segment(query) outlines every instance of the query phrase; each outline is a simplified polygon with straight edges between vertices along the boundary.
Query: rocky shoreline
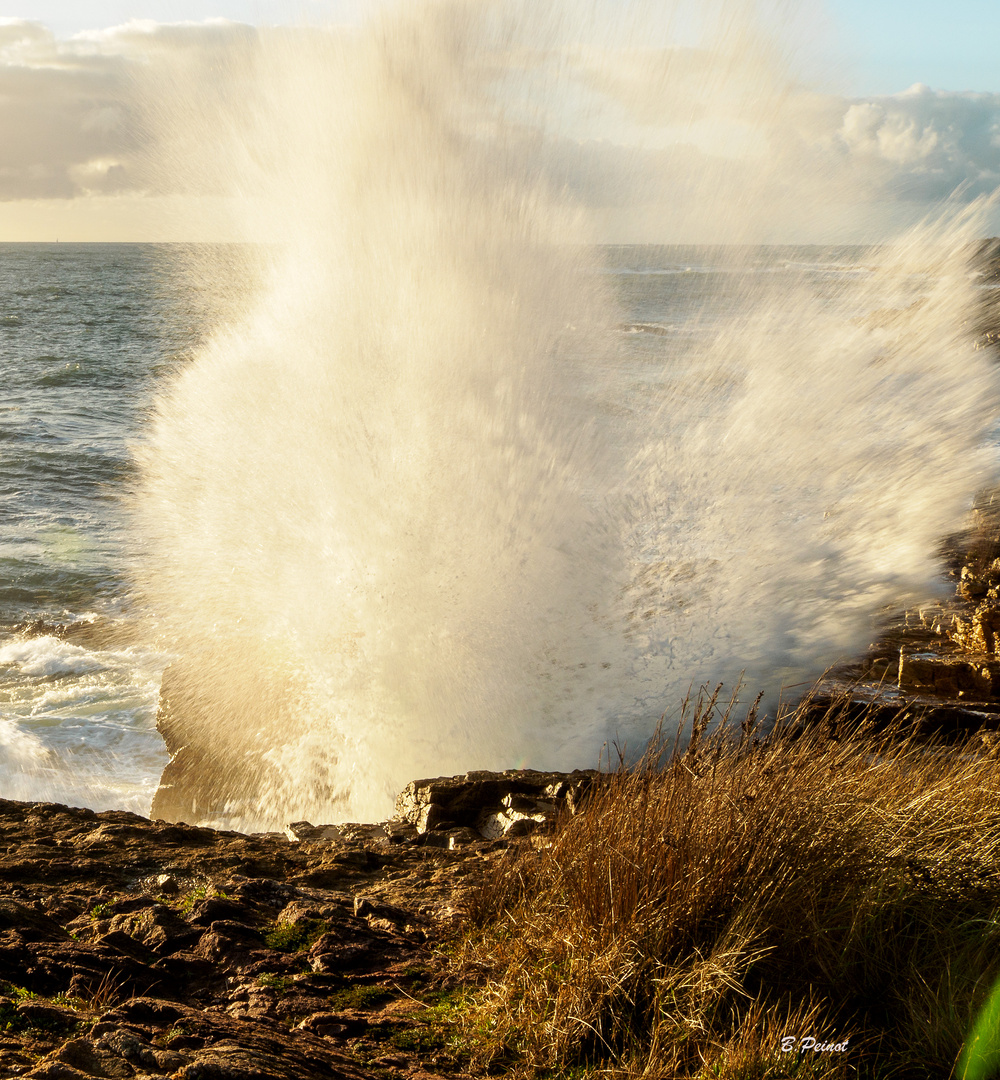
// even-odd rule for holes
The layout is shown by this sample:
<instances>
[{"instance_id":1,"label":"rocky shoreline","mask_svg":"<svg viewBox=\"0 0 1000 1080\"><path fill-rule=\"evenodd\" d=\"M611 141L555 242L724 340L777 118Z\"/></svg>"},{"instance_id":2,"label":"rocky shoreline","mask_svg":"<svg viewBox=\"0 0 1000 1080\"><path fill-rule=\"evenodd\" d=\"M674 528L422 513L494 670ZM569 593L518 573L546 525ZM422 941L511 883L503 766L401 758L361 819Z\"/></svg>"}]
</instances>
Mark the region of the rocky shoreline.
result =
<instances>
[{"instance_id":1,"label":"rocky shoreline","mask_svg":"<svg viewBox=\"0 0 1000 1080\"><path fill-rule=\"evenodd\" d=\"M444 952L461 924L465 899L509 848L544 843L545 828L580 805L596 773L545 774L525 770L414 782L399 797L395 819L378 825L315 826L299 821L280 834L246 835L145 819L127 812L95 812L51 804L0 803L0 881L0 1077L65 1080L94 1077L148 1080L289 1080L461 1076L463 1063L448 1046L449 1013L460 990Z\"/></svg>"},{"instance_id":2,"label":"rocky shoreline","mask_svg":"<svg viewBox=\"0 0 1000 1080\"><path fill-rule=\"evenodd\" d=\"M1000 734L1000 495L984 494L965 532L946 541L941 553L954 586L953 596L887 616L876 639L861 659L834 668L814 685L805 699L804 715L816 717L834 707L849 718L883 727L900 721L908 730L952 742L977 734L990 746Z\"/></svg>"}]
</instances>

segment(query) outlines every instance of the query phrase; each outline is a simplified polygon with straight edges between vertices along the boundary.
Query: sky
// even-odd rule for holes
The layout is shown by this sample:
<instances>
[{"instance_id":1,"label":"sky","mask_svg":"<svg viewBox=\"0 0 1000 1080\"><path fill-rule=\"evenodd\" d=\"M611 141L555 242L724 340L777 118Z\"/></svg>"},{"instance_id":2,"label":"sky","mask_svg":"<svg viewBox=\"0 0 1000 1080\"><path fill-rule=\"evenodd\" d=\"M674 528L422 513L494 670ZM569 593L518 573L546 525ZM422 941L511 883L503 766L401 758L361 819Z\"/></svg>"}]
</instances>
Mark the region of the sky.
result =
<instances>
[{"instance_id":1,"label":"sky","mask_svg":"<svg viewBox=\"0 0 1000 1080\"><path fill-rule=\"evenodd\" d=\"M831 0L827 6L836 31L836 46L850 65L851 87L856 94L886 94L898 92L919 81L936 89L958 91L997 91L1000 87L1000 5L994 0L955 0L945 5L936 0Z\"/></svg>"},{"instance_id":2,"label":"sky","mask_svg":"<svg viewBox=\"0 0 1000 1080\"><path fill-rule=\"evenodd\" d=\"M754 221L759 240L855 240L874 226L884 232L905 225L956 191L965 202L1000 186L1000 5L994 0L954 0L946 8L935 0L831 0L802 20L803 3L770 0L771 26L791 10L796 27L778 44L730 27L710 49L675 48L666 40L594 43L556 49L575 89L545 122L543 173L594 213L604 240L718 240L712 221L734 217L706 209L706 193ZM364 0L45 0L0 0L0 241L250 239L233 224L234 185L206 163L244 139L232 107L218 132L203 132L199 148L187 137L183 152L150 120L152 96L167 102L183 82L190 102L230 92L219 84L284 25L359 22ZM717 0L731 14L754 0Z\"/></svg>"},{"instance_id":3,"label":"sky","mask_svg":"<svg viewBox=\"0 0 1000 1080\"><path fill-rule=\"evenodd\" d=\"M826 6L833 38L830 54L844 64L852 90L859 94L892 94L920 81L937 89L991 91L1000 90L1000 5L994 0L953 0L945 6L938 0L828 0ZM62 39L86 30L102 29L134 19L150 19L158 22L197 21L216 16L256 25L283 23L298 17L313 20L348 18L362 6L362 0L191 0L25 0L0 0L0 16L41 22Z\"/></svg>"}]
</instances>

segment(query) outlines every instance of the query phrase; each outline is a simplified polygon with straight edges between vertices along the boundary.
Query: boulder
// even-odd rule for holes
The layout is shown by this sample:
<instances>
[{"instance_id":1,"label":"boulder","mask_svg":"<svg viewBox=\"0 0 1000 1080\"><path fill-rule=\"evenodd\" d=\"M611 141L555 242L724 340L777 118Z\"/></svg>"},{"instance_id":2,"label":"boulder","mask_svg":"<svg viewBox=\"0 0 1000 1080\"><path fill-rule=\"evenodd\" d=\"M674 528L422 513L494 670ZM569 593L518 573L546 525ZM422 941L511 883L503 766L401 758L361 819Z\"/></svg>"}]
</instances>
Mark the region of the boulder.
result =
<instances>
[{"instance_id":1,"label":"boulder","mask_svg":"<svg viewBox=\"0 0 1000 1080\"><path fill-rule=\"evenodd\" d=\"M991 701L1000 695L1000 662L994 657L983 655L950 656L927 653L913 654L900 653L898 672L898 686L901 691L968 700Z\"/></svg>"},{"instance_id":2,"label":"boulder","mask_svg":"<svg viewBox=\"0 0 1000 1080\"><path fill-rule=\"evenodd\" d=\"M522 831L554 822L560 813L573 814L578 810L599 774L596 770L576 770L570 773L537 771L525 769L499 772L476 771L456 776L413 781L397 796L394 820L414 826L420 834L435 832L453 833L464 841L466 835L459 830L472 830L485 839L497 839L507 835L517 825ZM534 823L527 827L520 823L530 822Z\"/></svg>"}]
</instances>

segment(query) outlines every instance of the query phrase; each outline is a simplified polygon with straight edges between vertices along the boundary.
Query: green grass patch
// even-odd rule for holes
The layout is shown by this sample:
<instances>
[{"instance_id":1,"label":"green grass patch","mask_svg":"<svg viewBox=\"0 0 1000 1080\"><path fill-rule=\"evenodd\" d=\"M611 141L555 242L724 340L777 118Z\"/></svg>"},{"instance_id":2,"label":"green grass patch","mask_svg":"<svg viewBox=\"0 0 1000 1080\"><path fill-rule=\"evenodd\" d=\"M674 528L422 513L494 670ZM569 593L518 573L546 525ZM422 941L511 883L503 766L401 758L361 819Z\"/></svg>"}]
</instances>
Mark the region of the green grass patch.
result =
<instances>
[{"instance_id":1,"label":"green grass patch","mask_svg":"<svg viewBox=\"0 0 1000 1080\"><path fill-rule=\"evenodd\" d=\"M11 998L17 1003L30 1000L38 1000L38 995L26 988L4 981L0 980L0 995Z\"/></svg>"},{"instance_id":2,"label":"green grass patch","mask_svg":"<svg viewBox=\"0 0 1000 1080\"><path fill-rule=\"evenodd\" d=\"M210 885L200 885L191 890L180 900L176 904L177 909L186 916L191 913L195 905L202 900L212 898L229 899L228 894Z\"/></svg>"}]
</instances>

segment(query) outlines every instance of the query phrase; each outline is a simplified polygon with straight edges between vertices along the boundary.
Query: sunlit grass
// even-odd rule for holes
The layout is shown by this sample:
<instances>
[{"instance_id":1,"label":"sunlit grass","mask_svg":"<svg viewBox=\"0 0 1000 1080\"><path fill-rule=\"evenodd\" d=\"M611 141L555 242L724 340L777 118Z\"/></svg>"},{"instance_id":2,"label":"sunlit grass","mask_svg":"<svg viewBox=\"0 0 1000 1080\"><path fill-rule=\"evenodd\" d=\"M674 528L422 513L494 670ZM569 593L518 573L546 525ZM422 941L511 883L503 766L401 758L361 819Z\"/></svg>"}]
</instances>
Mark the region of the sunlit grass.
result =
<instances>
[{"instance_id":1,"label":"sunlit grass","mask_svg":"<svg viewBox=\"0 0 1000 1080\"><path fill-rule=\"evenodd\" d=\"M765 737L751 714L743 724L709 697L694 707L686 750L659 749L635 769L611 773L579 815L564 820L548 847L511 854L474 897L469 913L472 929L458 961L483 974L465 1013L466 1038L476 1066L523 1076L590 1075L727 1078L953 1076L965 1041L1000 969L1000 761L971 745L944 747L895 731L845 730L836 709L809 727L793 712ZM727 723L708 735L709 723L725 710Z\"/></svg>"}]
</instances>

